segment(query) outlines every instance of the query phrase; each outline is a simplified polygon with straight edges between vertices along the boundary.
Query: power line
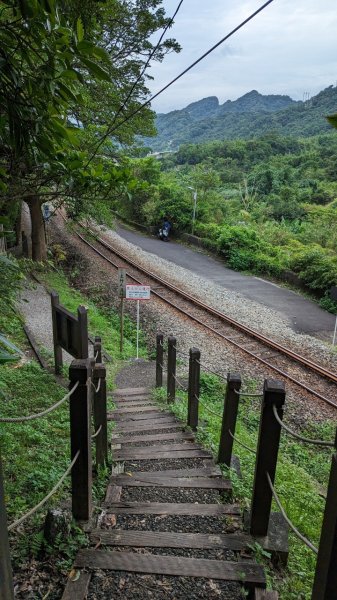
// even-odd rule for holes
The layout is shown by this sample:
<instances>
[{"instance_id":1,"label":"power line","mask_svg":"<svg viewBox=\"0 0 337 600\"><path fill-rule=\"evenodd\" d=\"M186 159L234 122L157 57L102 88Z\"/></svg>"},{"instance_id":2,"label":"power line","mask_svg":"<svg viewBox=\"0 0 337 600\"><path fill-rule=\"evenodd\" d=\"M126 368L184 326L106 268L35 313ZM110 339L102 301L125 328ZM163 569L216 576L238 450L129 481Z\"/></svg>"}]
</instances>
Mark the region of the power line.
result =
<instances>
[{"instance_id":1,"label":"power line","mask_svg":"<svg viewBox=\"0 0 337 600\"><path fill-rule=\"evenodd\" d=\"M177 76L162 88L155 94L145 102L132 112L113 128L110 126L106 133L101 138L88 162L88 165L96 154L98 150L107 138L107 137L111 135L122 125L128 121L161 94L193 68L216 49L261 12L275 0L268 0L248 17L237 26L229 33L208 50L201 56Z\"/></svg>"},{"instance_id":2,"label":"power line","mask_svg":"<svg viewBox=\"0 0 337 600\"><path fill-rule=\"evenodd\" d=\"M181 7L183 0L180 1L173 15L169 20L160 37L156 45L153 49L148 58L141 72L133 84L123 103L115 115L108 131L101 139L98 145L89 159L86 165L87 167L95 155L98 149L108 136L110 135L109 130L115 123L119 115L123 112L135 89L145 72L150 62L157 51L162 41L164 36L171 25L172 25L175 18Z\"/></svg>"}]
</instances>

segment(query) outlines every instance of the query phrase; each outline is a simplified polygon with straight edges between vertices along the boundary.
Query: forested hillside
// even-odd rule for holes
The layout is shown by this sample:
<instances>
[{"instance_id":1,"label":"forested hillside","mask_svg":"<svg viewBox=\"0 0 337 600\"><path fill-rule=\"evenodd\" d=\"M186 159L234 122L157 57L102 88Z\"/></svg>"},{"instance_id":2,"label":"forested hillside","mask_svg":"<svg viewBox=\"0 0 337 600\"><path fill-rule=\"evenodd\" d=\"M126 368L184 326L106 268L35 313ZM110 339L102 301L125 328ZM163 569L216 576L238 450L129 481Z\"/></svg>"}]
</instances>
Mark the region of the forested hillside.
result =
<instances>
[{"instance_id":1,"label":"forested hillside","mask_svg":"<svg viewBox=\"0 0 337 600\"><path fill-rule=\"evenodd\" d=\"M177 149L183 143L197 143L214 140L246 138L257 137L272 131L279 134L294 136L310 136L323 133L330 129L325 117L336 111L337 101L337 87L330 86L305 102L295 102L289 96L275 95L262 95L253 90L235 101L228 100L220 106L217 97L206 98L192 104L181 110L173 111L167 114L158 114L156 120L157 136L153 138L145 138L143 143L155 150Z\"/></svg>"}]
</instances>

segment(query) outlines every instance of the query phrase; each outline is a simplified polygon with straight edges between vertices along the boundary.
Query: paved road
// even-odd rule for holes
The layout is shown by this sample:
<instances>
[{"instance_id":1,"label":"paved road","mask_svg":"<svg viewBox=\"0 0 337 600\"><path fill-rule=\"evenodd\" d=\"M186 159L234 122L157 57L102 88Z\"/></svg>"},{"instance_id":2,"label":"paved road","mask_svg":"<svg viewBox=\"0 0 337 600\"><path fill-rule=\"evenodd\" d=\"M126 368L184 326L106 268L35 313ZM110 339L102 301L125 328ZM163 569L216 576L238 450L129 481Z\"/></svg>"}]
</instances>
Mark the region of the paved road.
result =
<instances>
[{"instance_id":1,"label":"paved road","mask_svg":"<svg viewBox=\"0 0 337 600\"><path fill-rule=\"evenodd\" d=\"M307 333L331 341L335 322L335 316L321 309L318 305L302 296L298 293L258 277L242 274L225 267L219 259L211 257L173 241L165 243L153 237L149 237L141 233L119 226L117 228L117 233L128 241L147 251L187 269L229 290L236 291L250 299L275 310L286 316L292 329L298 333Z\"/></svg>"}]
</instances>

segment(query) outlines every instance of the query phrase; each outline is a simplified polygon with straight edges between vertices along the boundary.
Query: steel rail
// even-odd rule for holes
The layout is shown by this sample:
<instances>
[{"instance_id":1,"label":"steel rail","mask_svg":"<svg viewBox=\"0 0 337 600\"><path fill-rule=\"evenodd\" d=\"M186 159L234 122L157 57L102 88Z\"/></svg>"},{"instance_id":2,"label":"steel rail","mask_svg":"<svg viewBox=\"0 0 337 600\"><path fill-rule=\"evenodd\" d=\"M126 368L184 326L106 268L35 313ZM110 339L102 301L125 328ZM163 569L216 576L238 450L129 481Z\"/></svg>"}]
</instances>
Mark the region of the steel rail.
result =
<instances>
[{"instance_id":1,"label":"steel rail","mask_svg":"<svg viewBox=\"0 0 337 600\"><path fill-rule=\"evenodd\" d=\"M115 249L104 240L97 236L95 232L80 225L95 237L96 241L127 263L138 270L143 272L147 276L152 278L167 288L179 295L184 299L203 309L210 314L217 317L243 332L271 347L296 362L335 383L337 383L337 375L318 365L314 362L296 353L273 341L261 334L242 324L221 312L207 305L156 275L140 266L131 259L122 254L120 251ZM281 369L258 356L230 338L222 334L212 327L203 323L202 321L163 296L155 290L150 290L153 294L204 328L206 328L214 334L230 343L254 359L276 372L283 377L310 393L314 395L331 406L337 409L337 404L328 398L293 377ZM117 269L119 266L101 252L80 234L76 232L77 236L103 258ZM138 283L143 283L132 275L127 274L130 278Z\"/></svg>"},{"instance_id":2,"label":"steel rail","mask_svg":"<svg viewBox=\"0 0 337 600\"><path fill-rule=\"evenodd\" d=\"M331 372L313 361L302 356L292 351L272 340L235 320L214 308L213 308L192 296L151 272L146 270L114 248L108 244L102 238L98 237L97 241L134 267L155 279L166 287L179 294L184 298L192 302L207 311L212 316L216 316L240 330L246 333L274 349L301 363L305 367L310 368L321 375L336 383L337 383L337 374Z\"/></svg>"}]
</instances>

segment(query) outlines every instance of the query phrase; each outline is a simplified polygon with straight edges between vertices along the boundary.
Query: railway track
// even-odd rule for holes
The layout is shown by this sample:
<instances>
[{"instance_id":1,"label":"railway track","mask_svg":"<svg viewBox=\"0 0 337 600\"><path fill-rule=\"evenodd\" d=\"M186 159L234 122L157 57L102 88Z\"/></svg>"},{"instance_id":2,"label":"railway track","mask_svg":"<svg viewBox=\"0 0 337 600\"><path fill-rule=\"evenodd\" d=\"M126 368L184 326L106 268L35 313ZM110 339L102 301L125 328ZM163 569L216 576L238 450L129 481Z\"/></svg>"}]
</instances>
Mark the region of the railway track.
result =
<instances>
[{"instance_id":1,"label":"railway track","mask_svg":"<svg viewBox=\"0 0 337 600\"><path fill-rule=\"evenodd\" d=\"M333 407L337 408L337 374L286 347L242 324L221 312L211 307L174 285L140 266L131 259L112 246L94 232L81 226L86 231L93 235L95 239L90 241L82 234L75 232L79 239L115 268L128 267L127 276L130 281L151 286L152 294L219 338L235 347L255 361L267 367L283 378L289 381Z\"/></svg>"}]
</instances>

